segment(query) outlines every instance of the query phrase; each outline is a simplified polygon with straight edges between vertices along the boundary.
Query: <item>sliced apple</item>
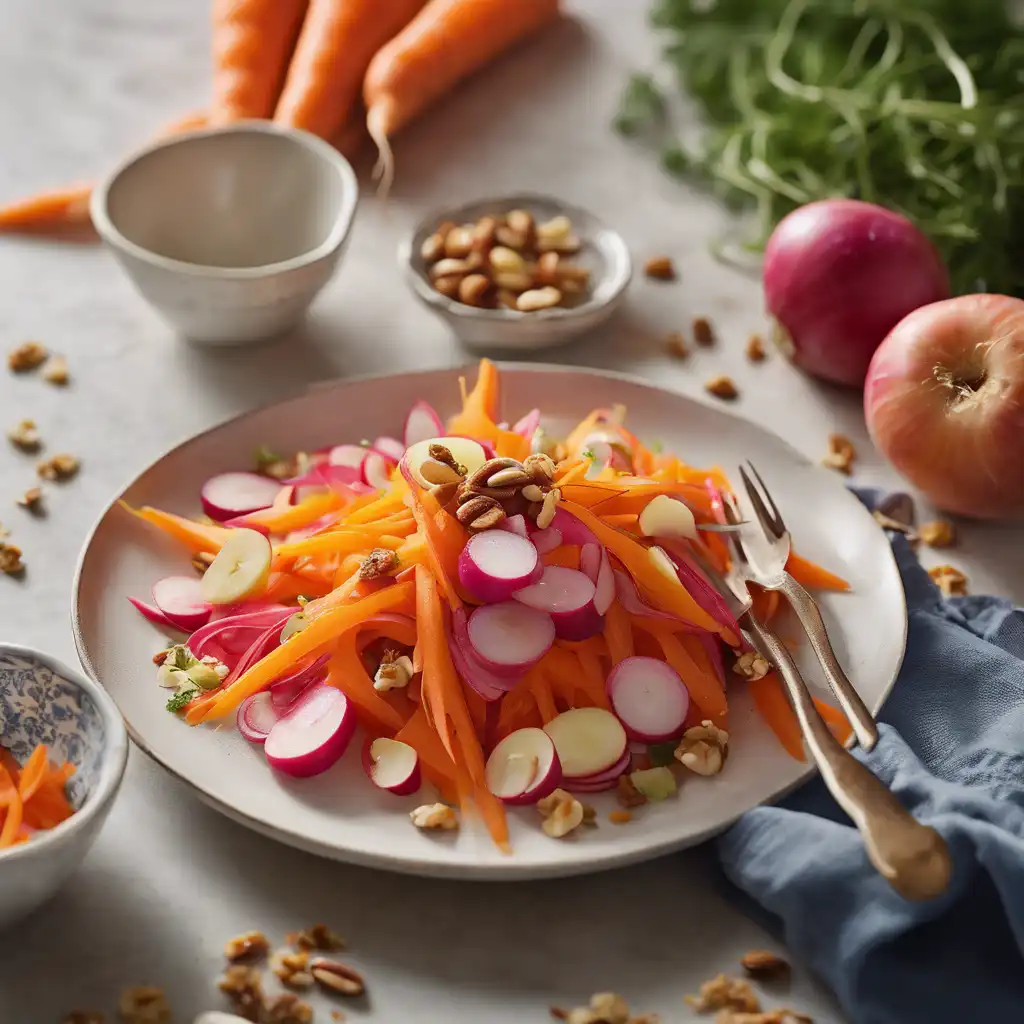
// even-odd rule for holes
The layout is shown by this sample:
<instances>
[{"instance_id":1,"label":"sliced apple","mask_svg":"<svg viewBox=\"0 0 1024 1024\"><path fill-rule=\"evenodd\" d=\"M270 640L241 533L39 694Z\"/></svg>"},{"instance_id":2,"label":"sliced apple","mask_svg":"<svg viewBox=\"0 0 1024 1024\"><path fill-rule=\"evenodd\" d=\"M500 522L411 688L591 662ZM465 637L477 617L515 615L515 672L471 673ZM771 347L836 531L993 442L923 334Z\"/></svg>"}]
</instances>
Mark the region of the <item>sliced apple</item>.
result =
<instances>
[{"instance_id":1,"label":"sliced apple","mask_svg":"<svg viewBox=\"0 0 1024 1024\"><path fill-rule=\"evenodd\" d=\"M671 539L696 539L697 535L695 519L693 513L685 503L675 498L662 494L651 499L640 513L638 523L644 536Z\"/></svg>"},{"instance_id":2,"label":"sliced apple","mask_svg":"<svg viewBox=\"0 0 1024 1024\"><path fill-rule=\"evenodd\" d=\"M270 540L261 533L254 530L235 528L201 579L201 590L203 598L212 604L220 605L236 603L261 590L266 583L270 570L273 552Z\"/></svg>"},{"instance_id":3,"label":"sliced apple","mask_svg":"<svg viewBox=\"0 0 1024 1024\"><path fill-rule=\"evenodd\" d=\"M426 479L420 472L425 462L435 463L429 452L430 446L436 444L441 445L448 449L456 461L465 467L468 475L480 468L487 460L487 454L482 445L470 438L455 436L431 438L417 442L408 448L404 457L409 472L417 483L424 488L429 488L439 481Z\"/></svg>"},{"instance_id":4,"label":"sliced apple","mask_svg":"<svg viewBox=\"0 0 1024 1024\"><path fill-rule=\"evenodd\" d=\"M554 744L564 776L578 778L600 774L616 765L627 750L628 742L626 733L617 716L599 707L570 709L558 715L545 725L544 729Z\"/></svg>"}]
</instances>

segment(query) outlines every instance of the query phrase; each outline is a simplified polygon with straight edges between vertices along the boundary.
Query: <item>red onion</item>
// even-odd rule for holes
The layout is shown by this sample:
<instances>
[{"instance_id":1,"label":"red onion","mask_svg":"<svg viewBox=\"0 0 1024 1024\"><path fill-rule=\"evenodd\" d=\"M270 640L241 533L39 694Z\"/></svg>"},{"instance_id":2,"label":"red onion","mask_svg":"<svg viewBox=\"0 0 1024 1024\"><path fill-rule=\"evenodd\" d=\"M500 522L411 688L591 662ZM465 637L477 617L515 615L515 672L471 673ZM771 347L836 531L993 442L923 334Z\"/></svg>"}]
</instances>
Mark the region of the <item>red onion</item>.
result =
<instances>
[{"instance_id":1,"label":"red onion","mask_svg":"<svg viewBox=\"0 0 1024 1024\"><path fill-rule=\"evenodd\" d=\"M872 355L889 332L904 316L921 306L946 298L949 294L949 277L932 242L905 217L869 203L844 198L811 203L792 212L777 225L765 249L763 280L767 309L776 321L779 345L794 362L811 374L839 384L858 386L863 383Z\"/></svg>"}]
</instances>

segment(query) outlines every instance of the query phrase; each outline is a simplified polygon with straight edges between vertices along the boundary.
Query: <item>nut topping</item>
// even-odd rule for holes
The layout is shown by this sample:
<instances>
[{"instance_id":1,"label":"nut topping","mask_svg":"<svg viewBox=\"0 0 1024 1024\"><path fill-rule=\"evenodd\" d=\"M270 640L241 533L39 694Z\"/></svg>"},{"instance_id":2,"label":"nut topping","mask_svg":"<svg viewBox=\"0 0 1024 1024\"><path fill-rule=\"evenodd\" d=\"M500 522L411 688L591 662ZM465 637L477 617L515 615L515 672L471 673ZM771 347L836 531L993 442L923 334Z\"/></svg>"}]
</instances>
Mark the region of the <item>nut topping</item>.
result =
<instances>
[{"instance_id":1,"label":"nut topping","mask_svg":"<svg viewBox=\"0 0 1024 1024\"><path fill-rule=\"evenodd\" d=\"M562 789L556 789L553 793L538 802L536 806L539 812L545 817L541 827L545 834L553 838L562 838L581 825L584 820L584 806L573 795Z\"/></svg>"},{"instance_id":2,"label":"nut topping","mask_svg":"<svg viewBox=\"0 0 1024 1024\"><path fill-rule=\"evenodd\" d=\"M728 733L714 725L711 721L705 720L698 726L686 730L674 753L675 758L685 767L697 774L707 776L714 775L721 771L727 755L728 741Z\"/></svg>"},{"instance_id":3,"label":"nut topping","mask_svg":"<svg viewBox=\"0 0 1024 1024\"><path fill-rule=\"evenodd\" d=\"M789 974L791 968L787 961L769 950L756 949L748 952L742 957L740 964L749 976L760 979L770 979L779 978Z\"/></svg>"},{"instance_id":4,"label":"nut topping","mask_svg":"<svg viewBox=\"0 0 1024 1024\"><path fill-rule=\"evenodd\" d=\"M505 517L505 511L497 499L488 496L476 494L472 496L458 507L455 514L457 519L470 530L481 531L498 525Z\"/></svg>"},{"instance_id":5,"label":"nut topping","mask_svg":"<svg viewBox=\"0 0 1024 1024\"><path fill-rule=\"evenodd\" d=\"M224 949L224 954L227 960L233 963L247 959L254 959L264 956L269 950L269 943L266 937L262 932L254 930L236 935L226 943Z\"/></svg>"},{"instance_id":6,"label":"nut topping","mask_svg":"<svg viewBox=\"0 0 1024 1024\"><path fill-rule=\"evenodd\" d=\"M119 997L118 1006L119 1017L124 1024L171 1024L172 1017L170 1008L163 990L153 986L139 986L124 989Z\"/></svg>"},{"instance_id":7,"label":"nut topping","mask_svg":"<svg viewBox=\"0 0 1024 1024\"><path fill-rule=\"evenodd\" d=\"M41 447L42 441L35 422L29 418L20 421L17 425L9 430L7 435L12 444L21 450L27 452L35 452Z\"/></svg>"},{"instance_id":8,"label":"nut topping","mask_svg":"<svg viewBox=\"0 0 1024 1024\"><path fill-rule=\"evenodd\" d=\"M753 651L747 651L740 655L733 665L733 672L746 678L753 680L762 679L770 670L770 663L760 654Z\"/></svg>"},{"instance_id":9,"label":"nut topping","mask_svg":"<svg viewBox=\"0 0 1024 1024\"><path fill-rule=\"evenodd\" d=\"M442 830L449 831L459 829L458 818L454 809L443 803L436 803L431 805L423 805L410 812L410 819L415 826L422 830Z\"/></svg>"},{"instance_id":10,"label":"nut topping","mask_svg":"<svg viewBox=\"0 0 1024 1024\"><path fill-rule=\"evenodd\" d=\"M394 551L382 548L375 548L370 553L359 565L359 580L371 580L390 573L398 568L398 558Z\"/></svg>"},{"instance_id":11,"label":"nut topping","mask_svg":"<svg viewBox=\"0 0 1024 1024\"><path fill-rule=\"evenodd\" d=\"M350 997L361 996L365 991L365 983L361 975L352 968L340 962L321 957L315 957L310 963L310 971L314 979L324 987L336 993Z\"/></svg>"},{"instance_id":12,"label":"nut topping","mask_svg":"<svg viewBox=\"0 0 1024 1024\"><path fill-rule=\"evenodd\" d=\"M48 353L45 347L38 342L30 341L24 343L9 353L8 358L8 368L15 373L23 373L37 368L46 360Z\"/></svg>"}]
</instances>

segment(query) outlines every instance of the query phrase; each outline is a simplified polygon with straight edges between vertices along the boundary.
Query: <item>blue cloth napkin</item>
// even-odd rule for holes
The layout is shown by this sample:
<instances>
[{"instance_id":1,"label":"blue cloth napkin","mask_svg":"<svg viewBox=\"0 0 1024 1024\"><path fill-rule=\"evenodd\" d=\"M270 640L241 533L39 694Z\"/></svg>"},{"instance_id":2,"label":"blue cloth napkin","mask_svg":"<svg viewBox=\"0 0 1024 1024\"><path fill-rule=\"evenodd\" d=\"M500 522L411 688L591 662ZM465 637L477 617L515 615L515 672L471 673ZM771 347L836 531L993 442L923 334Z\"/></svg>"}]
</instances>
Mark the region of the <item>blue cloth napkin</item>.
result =
<instances>
[{"instance_id":1,"label":"blue cloth napkin","mask_svg":"<svg viewBox=\"0 0 1024 1024\"><path fill-rule=\"evenodd\" d=\"M856 752L919 819L937 829L947 841L955 866L949 892L929 902L911 903L898 896L868 863L859 835L817 778L777 806L753 809L716 842L725 877L744 894L740 899L833 989L852 1024L970 1024L992 1021L1024 1022L1024 611L999 598L974 596L944 600L903 536L894 533L891 538L905 587L909 612L909 637L900 677L880 716L880 740L874 752ZM880 498L874 491L859 494L870 507Z\"/></svg>"}]
</instances>

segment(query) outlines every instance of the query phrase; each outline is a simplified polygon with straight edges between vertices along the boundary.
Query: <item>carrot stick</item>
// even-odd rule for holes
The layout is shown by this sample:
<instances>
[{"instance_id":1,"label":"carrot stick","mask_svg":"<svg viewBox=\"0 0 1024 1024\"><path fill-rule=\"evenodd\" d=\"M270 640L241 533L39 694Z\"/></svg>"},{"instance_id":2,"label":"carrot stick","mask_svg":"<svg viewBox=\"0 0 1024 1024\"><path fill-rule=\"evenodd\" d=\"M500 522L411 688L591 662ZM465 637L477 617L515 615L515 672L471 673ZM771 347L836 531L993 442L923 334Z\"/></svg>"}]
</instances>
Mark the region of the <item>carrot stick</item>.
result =
<instances>
[{"instance_id":1,"label":"carrot stick","mask_svg":"<svg viewBox=\"0 0 1024 1024\"><path fill-rule=\"evenodd\" d=\"M133 515L156 526L175 539L185 544L192 553L201 552L217 554L232 532L229 528L203 524L147 506L135 509L121 501L120 506Z\"/></svg>"},{"instance_id":2,"label":"carrot stick","mask_svg":"<svg viewBox=\"0 0 1024 1024\"><path fill-rule=\"evenodd\" d=\"M769 672L762 678L749 680L747 684L759 713L772 730L783 747L794 759L802 762L806 761L803 745L802 735L797 718L790 705L780 682L774 672Z\"/></svg>"},{"instance_id":3,"label":"carrot stick","mask_svg":"<svg viewBox=\"0 0 1024 1024\"><path fill-rule=\"evenodd\" d=\"M234 521L240 528L263 528L272 533L284 533L310 525L323 516L340 508L344 500L332 491L322 493L314 493L296 505L283 509L270 508L249 514Z\"/></svg>"},{"instance_id":4,"label":"carrot stick","mask_svg":"<svg viewBox=\"0 0 1024 1024\"><path fill-rule=\"evenodd\" d=\"M274 114L277 123L306 130L330 141L341 131L360 96L364 75L376 52L408 23L423 5L423 0L311 0Z\"/></svg>"},{"instance_id":5,"label":"carrot stick","mask_svg":"<svg viewBox=\"0 0 1024 1024\"><path fill-rule=\"evenodd\" d=\"M357 652L354 636L347 636L342 639L330 660L328 673L325 682L344 693L353 703L364 726L392 735L403 727L407 719L377 692Z\"/></svg>"},{"instance_id":6,"label":"carrot stick","mask_svg":"<svg viewBox=\"0 0 1024 1024\"><path fill-rule=\"evenodd\" d=\"M275 558L286 560L308 555L317 556L322 555L367 552L376 547L396 550L402 547L405 538L385 535L375 535L339 530L276 546L274 550Z\"/></svg>"},{"instance_id":7,"label":"carrot stick","mask_svg":"<svg viewBox=\"0 0 1024 1024\"><path fill-rule=\"evenodd\" d=\"M550 685L542 670L537 665L527 673L525 679L533 696L543 723L546 724L556 717L559 713L554 701Z\"/></svg>"},{"instance_id":8,"label":"carrot stick","mask_svg":"<svg viewBox=\"0 0 1024 1024\"><path fill-rule=\"evenodd\" d=\"M46 777L49 768L47 747L42 744L38 744L23 766L18 783L18 788L23 801L27 803L36 792Z\"/></svg>"},{"instance_id":9,"label":"carrot stick","mask_svg":"<svg viewBox=\"0 0 1024 1024\"><path fill-rule=\"evenodd\" d=\"M399 741L407 743L417 751L421 759L424 772L430 781L439 788L446 800L452 801L457 799L455 788L455 766L436 733L430 725L426 713L421 704L394 738Z\"/></svg>"},{"instance_id":10,"label":"carrot stick","mask_svg":"<svg viewBox=\"0 0 1024 1024\"><path fill-rule=\"evenodd\" d=\"M604 638L607 646L612 664L615 665L634 654L634 644L630 616L616 599L607 610L605 620Z\"/></svg>"},{"instance_id":11,"label":"carrot stick","mask_svg":"<svg viewBox=\"0 0 1024 1024\"><path fill-rule=\"evenodd\" d=\"M725 694L717 677L704 672L676 636L670 632L671 624L667 624L667 628L662 628L645 620L638 620L638 625L657 639L663 651L664 659L677 673L686 685L692 697L703 713L716 724L724 728L727 722L728 708Z\"/></svg>"},{"instance_id":12,"label":"carrot stick","mask_svg":"<svg viewBox=\"0 0 1024 1024\"><path fill-rule=\"evenodd\" d=\"M6 748L0 746L0 767L6 770L16 785L19 783L21 768L18 762Z\"/></svg>"},{"instance_id":13,"label":"carrot stick","mask_svg":"<svg viewBox=\"0 0 1024 1024\"><path fill-rule=\"evenodd\" d=\"M212 124L219 125L247 118L272 118L281 85L306 11L306 0L214 0L212 8L213 90L210 118Z\"/></svg>"},{"instance_id":14,"label":"carrot stick","mask_svg":"<svg viewBox=\"0 0 1024 1024\"><path fill-rule=\"evenodd\" d=\"M816 698L813 698L815 706L835 737L840 743L845 744L852 733L852 726L842 711Z\"/></svg>"},{"instance_id":15,"label":"carrot stick","mask_svg":"<svg viewBox=\"0 0 1024 1024\"><path fill-rule=\"evenodd\" d=\"M835 591L849 591L850 587L847 581L812 562L792 552L787 562L786 568L795 579L806 587Z\"/></svg>"},{"instance_id":16,"label":"carrot stick","mask_svg":"<svg viewBox=\"0 0 1024 1024\"><path fill-rule=\"evenodd\" d=\"M457 561L462 545L456 551L456 544L452 542L451 534L445 536L435 514L438 509L436 498L428 492L413 493L413 511L426 545L428 567L444 590L446 599L453 610L463 608L463 603L456 589L454 581L457 576Z\"/></svg>"},{"instance_id":17,"label":"carrot stick","mask_svg":"<svg viewBox=\"0 0 1024 1024\"><path fill-rule=\"evenodd\" d=\"M0 765L0 809L5 812L2 828L0 828L0 849L6 848L13 845L21 827L23 816L23 802L18 788L5 768Z\"/></svg>"},{"instance_id":18,"label":"carrot stick","mask_svg":"<svg viewBox=\"0 0 1024 1024\"><path fill-rule=\"evenodd\" d=\"M509 48L554 20L558 13L558 0L445 0L430 0L414 19L375 55L367 70L363 88L368 130L380 150L378 166L382 192L389 191L393 177L393 159L388 139L451 88Z\"/></svg>"}]
</instances>

